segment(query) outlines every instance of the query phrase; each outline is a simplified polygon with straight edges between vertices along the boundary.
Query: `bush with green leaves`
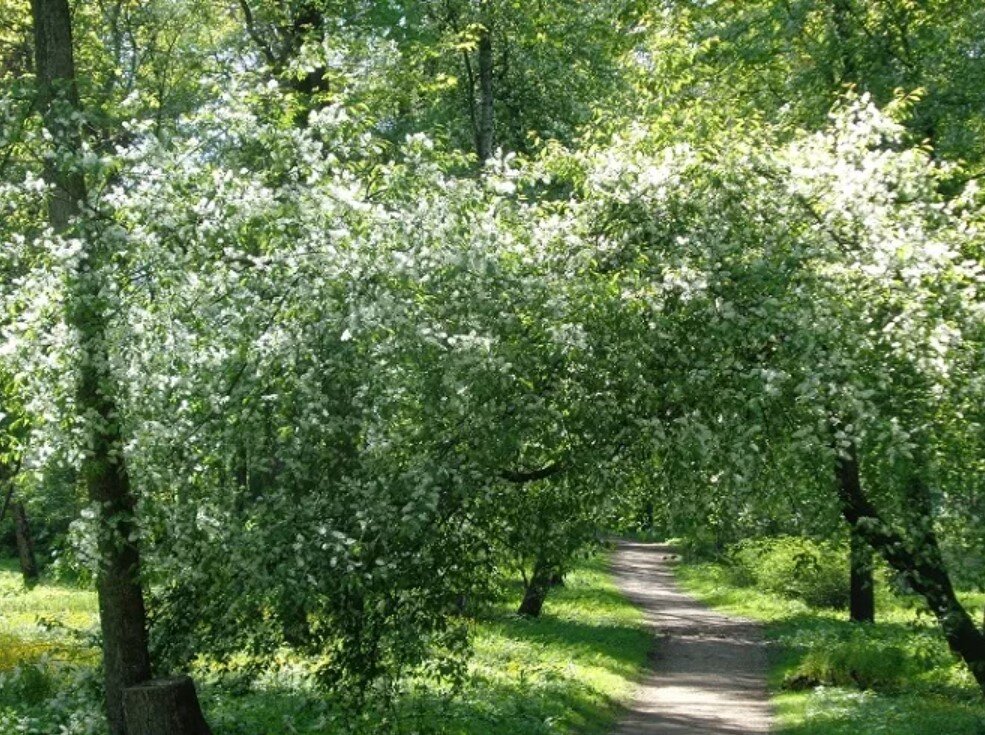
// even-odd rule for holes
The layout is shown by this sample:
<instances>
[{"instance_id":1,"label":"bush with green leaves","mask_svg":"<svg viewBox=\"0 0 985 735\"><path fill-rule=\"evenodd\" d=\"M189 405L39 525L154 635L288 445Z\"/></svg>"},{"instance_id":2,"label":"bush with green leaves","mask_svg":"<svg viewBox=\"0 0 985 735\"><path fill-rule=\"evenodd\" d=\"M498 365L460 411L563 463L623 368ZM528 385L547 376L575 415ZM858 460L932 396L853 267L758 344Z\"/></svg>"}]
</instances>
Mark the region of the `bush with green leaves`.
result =
<instances>
[{"instance_id":1,"label":"bush with green leaves","mask_svg":"<svg viewBox=\"0 0 985 735\"><path fill-rule=\"evenodd\" d=\"M753 585L767 592L802 601L811 606L840 608L847 607L849 595L848 553L844 545L833 542L786 536L766 539L752 539L741 542L731 549L728 556L736 575L736 580Z\"/></svg>"}]
</instances>

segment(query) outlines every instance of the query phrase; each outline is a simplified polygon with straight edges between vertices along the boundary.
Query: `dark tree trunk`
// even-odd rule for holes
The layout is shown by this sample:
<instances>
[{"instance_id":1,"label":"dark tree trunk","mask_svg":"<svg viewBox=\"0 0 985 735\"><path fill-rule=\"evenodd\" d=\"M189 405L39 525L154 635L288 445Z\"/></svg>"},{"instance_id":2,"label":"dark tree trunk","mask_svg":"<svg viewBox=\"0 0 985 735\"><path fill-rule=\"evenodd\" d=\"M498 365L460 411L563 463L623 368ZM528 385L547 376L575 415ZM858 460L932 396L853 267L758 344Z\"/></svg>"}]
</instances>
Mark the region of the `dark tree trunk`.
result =
<instances>
[{"instance_id":1,"label":"dark tree trunk","mask_svg":"<svg viewBox=\"0 0 985 735\"><path fill-rule=\"evenodd\" d=\"M476 150L480 165L493 155L494 143L494 67L491 20L485 1L482 6L486 11L482 20L483 26L478 41L478 71L479 93L478 116L476 135Z\"/></svg>"},{"instance_id":2,"label":"dark tree trunk","mask_svg":"<svg viewBox=\"0 0 985 735\"><path fill-rule=\"evenodd\" d=\"M873 551L856 528L850 524L849 528L850 620L854 622L874 622L875 611L873 565ZM839 463L836 467L836 479L839 483L850 482L852 486L861 488L858 462L851 462L845 465Z\"/></svg>"},{"instance_id":3,"label":"dark tree trunk","mask_svg":"<svg viewBox=\"0 0 985 735\"><path fill-rule=\"evenodd\" d=\"M12 505L16 541L21 571L25 584L31 585L40 577L34 549L34 543L26 511L23 503L15 501Z\"/></svg>"},{"instance_id":4,"label":"dark tree trunk","mask_svg":"<svg viewBox=\"0 0 985 735\"><path fill-rule=\"evenodd\" d=\"M202 713L192 679L186 676L151 681L125 689L123 703L128 735L211 735L211 731Z\"/></svg>"},{"instance_id":5,"label":"dark tree trunk","mask_svg":"<svg viewBox=\"0 0 985 735\"><path fill-rule=\"evenodd\" d=\"M111 735L124 735L123 689L151 678L143 595L140 580L140 556L135 541L134 501L124 458L114 389L108 369L107 320L101 272L105 257L95 237L83 237L84 249L70 284L66 319L80 339L77 394L78 412L90 422L89 452L84 458L82 471L89 499L100 507L98 545L101 557L97 580L102 637L107 714ZM48 202L50 224L56 232L63 232L75 225L86 197L85 181L79 167L56 164L57 158L75 159L82 151L77 115L81 108L75 84L71 18L67 0L32 0L39 110L61 156L48 158L45 175L54 188Z\"/></svg>"},{"instance_id":6,"label":"dark tree trunk","mask_svg":"<svg viewBox=\"0 0 985 735\"><path fill-rule=\"evenodd\" d=\"M14 490L14 483L8 479L8 486L4 496L4 501L0 510L0 521L1 523L6 516L8 508L11 504Z\"/></svg>"},{"instance_id":7,"label":"dark tree trunk","mask_svg":"<svg viewBox=\"0 0 985 735\"><path fill-rule=\"evenodd\" d=\"M898 572L914 591L923 596L938 621L950 649L965 662L980 688L985 695L985 634L977 628L969 614L957 599L929 518L917 535L920 541L916 546L885 522L862 490L859 480L859 470L856 450L853 445L844 455L839 454L837 461L838 489L843 515L852 528ZM916 471L911 480L924 496L922 477Z\"/></svg>"},{"instance_id":8,"label":"dark tree trunk","mask_svg":"<svg viewBox=\"0 0 985 735\"><path fill-rule=\"evenodd\" d=\"M875 607L873 561L873 554L872 550L858 532L854 528L850 530L850 620L854 622L875 622Z\"/></svg>"},{"instance_id":9,"label":"dark tree trunk","mask_svg":"<svg viewBox=\"0 0 985 735\"><path fill-rule=\"evenodd\" d=\"M539 617L545 601L551 587L551 580L552 574L551 567L539 559L535 564L531 577L526 585L524 595L518 610L518 614L531 617Z\"/></svg>"}]
</instances>

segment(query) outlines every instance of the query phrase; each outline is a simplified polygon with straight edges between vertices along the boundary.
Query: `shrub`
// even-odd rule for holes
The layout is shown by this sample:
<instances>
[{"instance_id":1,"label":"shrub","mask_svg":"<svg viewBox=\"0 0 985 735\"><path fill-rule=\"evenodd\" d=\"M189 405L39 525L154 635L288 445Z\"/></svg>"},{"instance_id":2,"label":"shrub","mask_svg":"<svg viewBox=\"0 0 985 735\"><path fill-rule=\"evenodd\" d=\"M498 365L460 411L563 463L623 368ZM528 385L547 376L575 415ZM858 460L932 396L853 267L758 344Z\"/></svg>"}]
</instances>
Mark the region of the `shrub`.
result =
<instances>
[{"instance_id":1,"label":"shrub","mask_svg":"<svg viewBox=\"0 0 985 735\"><path fill-rule=\"evenodd\" d=\"M51 671L42 663L29 663L17 667L11 671L0 675L0 704L7 705L24 705L33 706L43 703L51 697L55 688L55 683Z\"/></svg>"},{"instance_id":2,"label":"shrub","mask_svg":"<svg viewBox=\"0 0 985 735\"><path fill-rule=\"evenodd\" d=\"M938 636L929 632L918 633L911 630L879 630L874 628L854 626L847 630L841 627L828 631L815 629L804 632L805 638L801 641L790 640L793 645L807 649L797 665L785 676L784 687L792 689L809 688L820 685L845 686L877 690L893 690L913 681L920 673L948 663L949 657L945 646Z\"/></svg>"},{"instance_id":3,"label":"shrub","mask_svg":"<svg viewBox=\"0 0 985 735\"><path fill-rule=\"evenodd\" d=\"M845 608L849 601L848 551L839 544L796 537L785 536L774 538L743 541L733 547L729 555L735 583L758 588L769 593L800 600L813 607Z\"/></svg>"}]
</instances>

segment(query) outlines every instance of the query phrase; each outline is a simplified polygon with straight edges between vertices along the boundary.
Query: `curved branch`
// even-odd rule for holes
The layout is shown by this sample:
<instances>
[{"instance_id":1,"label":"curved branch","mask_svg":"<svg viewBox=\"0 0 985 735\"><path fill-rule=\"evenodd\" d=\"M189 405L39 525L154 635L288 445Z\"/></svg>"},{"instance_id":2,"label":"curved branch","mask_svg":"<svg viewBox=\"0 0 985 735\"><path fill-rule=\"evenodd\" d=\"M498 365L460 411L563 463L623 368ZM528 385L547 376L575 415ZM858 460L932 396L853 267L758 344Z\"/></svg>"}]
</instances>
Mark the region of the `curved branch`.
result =
<instances>
[{"instance_id":1,"label":"curved branch","mask_svg":"<svg viewBox=\"0 0 985 735\"><path fill-rule=\"evenodd\" d=\"M506 480L518 484L523 484L547 478L561 473L567 468L559 462L555 462L534 470L505 470L500 473L501 477Z\"/></svg>"}]
</instances>

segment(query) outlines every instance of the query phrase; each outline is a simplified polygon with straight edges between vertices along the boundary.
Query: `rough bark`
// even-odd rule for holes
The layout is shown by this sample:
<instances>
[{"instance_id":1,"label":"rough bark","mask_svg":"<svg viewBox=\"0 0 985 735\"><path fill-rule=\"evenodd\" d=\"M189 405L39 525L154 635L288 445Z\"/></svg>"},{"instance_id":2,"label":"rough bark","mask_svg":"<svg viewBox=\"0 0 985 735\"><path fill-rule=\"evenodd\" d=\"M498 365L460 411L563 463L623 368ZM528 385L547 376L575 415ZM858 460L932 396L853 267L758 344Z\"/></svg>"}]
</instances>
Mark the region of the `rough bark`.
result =
<instances>
[{"instance_id":1,"label":"rough bark","mask_svg":"<svg viewBox=\"0 0 985 735\"><path fill-rule=\"evenodd\" d=\"M873 572L873 554L872 550L856 530L851 529L850 534L850 620L854 622L874 622L875 615L874 577Z\"/></svg>"},{"instance_id":2,"label":"rough bark","mask_svg":"<svg viewBox=\"0 0 985 735\"><path fill-rule=\"evenodd\" d=\"M937 619L950 649L965 662L985 696L985 636L956 597L951 580L945 566L936 537L929 522L917 535L920 540L915 544L887 524L861 489L856 448L852 446L837 458L838 489L843 516L853 529L899 573L912 589L922 596ZM910 481L921 489L924 481L916 471Z\"/></svg>"},{"instance_id":3,"label":"rough bark","mask_svg":"<svg viewBox=\"0 0 985 735\"><path fill-rule=\"evenodd\" d=\"M127 731L131 735L211 735L211 731L202 713L194 685L190 677L185 676L151 681L125 689L123 702Z\"/></svg>"},{"instance_id":4,"label":"rough bark","mask_svg":"<svg viewBox=\"0 0 985 735\"><path fill-rule=\"evenodd\" d=\"M39 575L39 571L36 559L34 544L26 511L23 503L15 501L12 505L13 516L15 527L15 535L20 567L25 584L30 585L37 581Z\"/></svg>"},{"instance_id":5,"label":"rough bark","mask_svg":"<svg viewBox=\"0 0 985 735\"><path fill-rule=\"evenodd\" d=\"M523 598L518 609L518 614L531 617L539 617L546 599L551 587L552 569L549 565L538 559L526 585Z\"/></svg>"},{"instance_id":6,"label":"rough bark","mask_svg":"<svg viewBox=\"0 0 985 735\"><path fill-rule=\"evenodd\" d=\"M477 54L479 93L478 116L476 135L476 150L479 162L483 163L492 156L494 147L494 67L491 19L486 7L487 3L483 3L484 13L482 29L479 36Z\"/></svg>"},{"instance_id":7,"label":"rough bark","mask_svg":"<svg viewBox=\"0 0 985 735\"><path fill-rule=\"evenodd\" d=\"M89 499L100 507L99 547L101 558L97 581L102 636L107 717L112 735L125 734L122 700L124 688L151 678L144 603L140 579L140 557L135 538L134 502L123 454L117 408L108 370L107 319L100 274L103 256L97 239L88 236L70 285L66 319L80 338L77 397L79 414L90 417L90 450L84 459L82 471ZM57 159L73 159L81 153L81 142L76 115L81 109L75 83L71 18L67 0L32 0L39 109L59 156L48 158L45 174L53 189L48 201L49 221L54 230L61 233L78 224L86 196L85 180L79 168L57 164Z\"/></svg>"}]
</instances>

